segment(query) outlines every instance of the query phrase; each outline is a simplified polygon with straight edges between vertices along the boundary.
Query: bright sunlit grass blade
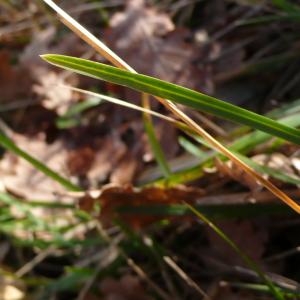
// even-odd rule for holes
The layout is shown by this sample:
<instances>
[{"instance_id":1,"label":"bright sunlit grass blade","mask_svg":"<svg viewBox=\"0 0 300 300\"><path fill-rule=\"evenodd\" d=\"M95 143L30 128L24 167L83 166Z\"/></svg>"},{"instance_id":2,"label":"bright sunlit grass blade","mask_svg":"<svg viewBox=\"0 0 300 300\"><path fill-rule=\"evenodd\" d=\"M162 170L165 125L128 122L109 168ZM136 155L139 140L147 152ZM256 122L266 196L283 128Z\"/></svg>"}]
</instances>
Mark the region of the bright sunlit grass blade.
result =
<instances>
[{"instance_id":1,"label":"bright sunlit grass blade","mask_svg":"<svg viewBox=\"0 0 300 300\"><path fill-rule=\"evenodd\" d=\"M279 123L271 119L209 96L186 88L144 75L136 74L103 64L78 58L60 55L47 54L42 56L43 59L57 66L88 76L104 80L129 87L134 89L173 101L217 116L228 120L246 125L255 128L300 145L300 130Z\"/></svg>"},{"instance_id":2,"label":"bright sunlit grass blade","mask_svg":"<svg viewBox=\"0 0 300 300\"><path fill-rule=\"evenodd\" d=\"M216 149L234 162L246 172L257 180L272 193L300 214L300 207L298 204L270 182L264 178L232 153L184 113L172 102L162 98L169 98L167 93L167 97L161 97L160 94L154 94L150 92L152 94L169 110L171 111L189 127L189 128L197 133L207 141ZM57 12L62 20L67 26L101 54L105 57L113 64L134 74L137 72L132 68L98 39L64 11L51 0L44 0ZM93 75L81 71L79 72L93 77ZM217 99L211 98L218 102L228 104ZM148 93L147 87L146 90L141 91L145 93ZM193 93L191 90L183 89L185 91L189 91ZM200 95L205 98L205 95L197 93ZM244 122L244 124L251 124L248 122ZM287 130L290 134L291 128ZM297 133L296 136L300 136L295 128ZM247 112L253 116L253 113ZM182 98L179 96L178 101ZM275 121L269 120L270 123ZM231 112L227 109L227 113ZM226 116L231 120L230 116ZM243 110L245 115L246 110ZM115 83L119 82L117 79ZM283 128L280 130L284 132ZM164 91L168 92L168 89ZM128 77L126 78L128 82Z\"/></svg>"},{"instance_id":3,"label":"bright sunlit grass blade","mask_svg":"<svg viewBox=\"0 0 300 300\"><path fill-rule=\"evenodd\" d=\"M38 170L45 174L47 176L51 178L55 181L59 183L67 189L71 191L81 191L81 188L74 184L51 169L41 162L36 159L13 143L14 142L6 136L2 134L0 134L0 145L7 150L8 150L14 153L20 157L21 157L27 161Z\"/></svg>"},{"instance_id":4,"label":"bright sunlit grass blade","mask_svg":"<svg viewBox=\"0 0 300 300\"><path fill-rule=\"evenodd\" d=\"M164 105L167 109L171 111L191 129L202 137L220 152L237 164L242 169L257 180L272 193L300 214L300 206L293 200L270 182L264 178L232 153L207 132L184 113L172 102L164 99L158 95L155 95L155 98ZM136 74L136 71L112 51L104 44L69 15L51 0L43 0L49 5L58 13L63 23L67 26L97 51L111 62L111 63L120 68ZM147 93L147 90L142 92Z\"/></svg>"}]
</instances>

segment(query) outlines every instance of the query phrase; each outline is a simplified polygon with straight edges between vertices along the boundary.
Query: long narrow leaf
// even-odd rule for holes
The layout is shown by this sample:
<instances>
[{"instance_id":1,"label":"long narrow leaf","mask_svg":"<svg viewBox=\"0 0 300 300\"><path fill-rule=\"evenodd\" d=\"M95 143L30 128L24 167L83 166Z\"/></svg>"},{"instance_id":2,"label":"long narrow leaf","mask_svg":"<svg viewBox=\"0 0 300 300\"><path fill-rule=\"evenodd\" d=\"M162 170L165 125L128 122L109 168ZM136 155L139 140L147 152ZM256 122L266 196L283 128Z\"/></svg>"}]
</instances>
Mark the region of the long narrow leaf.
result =
<instances>
[{"instance_id":1,"label":"long narrow leaf","mask_svg":"<svg viewBox=\"0 0 300 300\"><path fill-rule=\"evenodd\" d=\"M57 66L88 76L104 80L129 87L134 89L170 100L229 120L235 122L247 125L300 145L300 132L299 130L279 123L271 119L239 107L212 97L186 88L144 75L136 74L103 64L78 58L60 55L47 54L42 56L43 59Z\"/></svg>"},{"instance_id":2,"label":"long narrow leaf","mask_svg":"<svg viewBox=\"0 0 300 300\"><path fill-rule=\"evenodd\" d=\"M149 114L145 112L143 114L143 118L145 130L147 134L148 140L155 158L161 170L165 177L166 178L168 178L171 174L171 172L164 153L162 148L157 138L154 125L150 114ZM148 94L142 93L142 103L144 108L146 109L150 109L150 105L149 96Z\"/></svg>"}]
</instances>

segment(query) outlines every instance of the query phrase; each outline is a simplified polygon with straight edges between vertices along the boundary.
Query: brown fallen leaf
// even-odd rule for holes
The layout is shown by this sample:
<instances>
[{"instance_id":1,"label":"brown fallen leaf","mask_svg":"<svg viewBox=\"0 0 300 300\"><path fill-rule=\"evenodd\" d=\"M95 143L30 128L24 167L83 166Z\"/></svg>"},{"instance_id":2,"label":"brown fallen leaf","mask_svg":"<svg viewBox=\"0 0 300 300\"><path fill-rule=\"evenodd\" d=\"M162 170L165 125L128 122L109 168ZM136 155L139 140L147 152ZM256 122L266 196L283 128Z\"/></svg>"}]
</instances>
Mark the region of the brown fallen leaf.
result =
<instances>
[{"instance_id":1,"label":"brown fallen leaf","mask_svg":"<svg viewBox=\"0 0 300 300\"><path fill-rule=\"evenodd\" d=\"M95 160L96 152L90 145L82 145L84 146L74 149L70 150L69 153L67 161L67 165L70 172L73 176L83 176L87 174L91 169L93 165Z\"/></svg>"},{"instance_id":2,"label":"brown fallen leaf","mask_svg":"<svg viewBox=\"0 0 300 300\"><path fill-rule=\"evenodd\" d=\"M176 28L168 15L158 11L152 7L146 6L145 1L140 0L138 1L128 1L126 8L123 12L119 12L112 16L110 20L110 27L105 34L105 38L107 42L124 60L135 68L139 72L189 87L195 89L201 89L202 91L211 92L212 86L210 79L210 71L204 67L200 70L194 62L201 56L201 49L193 44L186 41L192 37L191 33L188 29L180 28Z\"/></svg>"},{"instance_id":3,"label":"brown fallen leaf","mask_svg":"<svg viewBox=\"0 0 300 300\"><path fill-rule=\"evenodd\" d=\"M11 193L24 201L29 200L42 201L69 204L73 204L75 200L70 197L64 196L58 196L58 194L63 194L66 190L61 185L34 168L33 166L23 159L10 152L6 152L0 162L0 169L1 181L4 191ZM58 140L51 144L47 144L44 133L30 138L19 134L15 134L10 138L21 148L66 178L70 177L66 165L66 160L68 153L63 143ZM69 225L76 220L72 209L57 209L38 206L31 208L30 213L37 219L46 221L49 224L57 226L65 226ZM44 230L33 232L17 225L11 233L22 239L31 239L35 236L45 240L52 240L51 234ZM16 219L22 218L26 215L15 206L10 206L11 212Z\"/></svg>"},{"instance_id":4,"label":"brown fallen leaf","mask_svg":"<svg viewBox=\"0 0 300 300\"><path fill-rule=\"evenodd\" d=\"M67 83L62 76L54 72L50 71L44 73L43 76L39 76L39 84L34 84L32 88L35 93L41 97L41 102L43 106L47 109L51 110L55 110L59 115L63 115L70 108L72 104L77 102L77 98L73 94L71 90L65 88L63 89L58 86L63 85Z\"/></svg>"},{"instance_id":5,"label":"brown fallen leaf","mask_svg":"<svg viewBox=\"0 0 300 300\"><path fill-rule=\"evenodd\" d=\"M118 207L125 206L137 207L144 204L149 205L178 204L184 201L191 203L202 197L204 193L201 189L182 186L167 189L155 187L135 188L130 185L125 186L125 185L120 186L114 185L106 185L99 191L99 195L95 198L88 194L81 198L79 204L80 208L88 212L92 213L96 203L100 203L101 207L101 213L100 217L102 222L108 224L116 217L120 217L125 221L129 223L135 228L139 228L144 225L151 223L164 217L162 216L144 216L134 213L129 212L120 214L116 211Z\"/></svg>"},{"instance_id":6,"label":"brown fallen leaf","mask_svg":"<svg viewBox=\"0 0 300 300\"><path fill-rule=\"evenodd\" d=\"M125 184L129 184L133 182L133 179L137 169L138 163L136 159L136 158L129 154L124 156L121 161L118 162L118 165L116 169L112 170L112 173L110 177L110 182L113 184L117 184L121 185Z\"/></svg>"},{"instance_id":7,"label":"brown fallen leaf","mask_svg":"<svg viewBox=\"0 0 300 300\"><path fill-rule=\"evenodd\" d=\"M66 72L59 72L59 73L52 71L50 66L42 61L39 55L43 53L67 53L70 55L80 55L84 49L79 42L78 38L71 34L66 34L60 41L58 45L54 43L56 35L56 27L50 26L43 30L35 31L34 30L32 39L20 56L19 63L32 77L31 88L29 88L40 100L42 105L47 109L55 111L60 115L64 114L73 103L78 101L78 100L69 89L63 89L58 86L61 85L66 84ZM76 75L72 75L73 83L76 83Z\"/></svg>"},{"instance_id":8,"label":"brown fallen leaf","mask_svg":"<svg viewBox=\"0 0 300 300\"><path fill-rule=\"evenodd\" d=\"M56 199L53 192L62 192L66 190L61 185L34 168L33 166L23 159L10 152L6 152L0 162L0 169L1 179L6 189L26 199L45 199L52 200ZM62 143L58 140L51 144L47 144L45 135L43 134L36 135L35 137L28 137L18 134L13 134L12 139L19 147L44 163L49 167L53 169L62 176L69 177L65 163L67 155L67 151Z\"/></svg>"},{"instance_id":9,"label":"brown fallen leaf","mask_svg":"<svg viewBox=\"0 0 300 300\"><path fill-rule=\"evenodd\" d=\"M120 160L126 154L128 150L126 146L120 139L117 134L113 137L107 137L96 143L96 150L95 157L91 166L87 173L87 177L90 183L90 186L94 188L98 188L100 183L106 182L117 167Z\"/></svg>"}]
</instances>

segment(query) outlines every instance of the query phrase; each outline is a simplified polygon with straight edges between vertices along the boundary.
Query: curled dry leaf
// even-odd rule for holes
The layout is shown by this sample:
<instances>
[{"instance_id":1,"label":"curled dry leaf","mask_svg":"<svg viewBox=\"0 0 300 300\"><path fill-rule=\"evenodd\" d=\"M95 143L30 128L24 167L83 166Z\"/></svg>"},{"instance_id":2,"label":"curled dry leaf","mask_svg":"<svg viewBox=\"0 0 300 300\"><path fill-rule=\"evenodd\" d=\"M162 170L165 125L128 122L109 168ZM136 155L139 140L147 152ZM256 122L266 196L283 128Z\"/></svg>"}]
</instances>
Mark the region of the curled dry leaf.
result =
<instances>
[{"instance_id":1,"label":"curled dry leaf","mask_svg":"<svg viewBox=\"0 0 300 300\"><path fill-rule=\"evenodd\" d=\"M93 163L91 167L87 173L87 177L90 182L92 187L96 188L100 185L98 184L106 181L112 173L117 172L118 168L118 163L127 152L128 150L125 144L116 136L113 138L109 137L101 140L97 145L97 151Z\"/></svg>"},{"instance_id":2,"label":"curled dry leaf","mask_svg":"<svg viewBox=\"0 0 300 300\"><path fill-rule=\"evenodd\" d=\"M125 144L120 137L120 132L116 132L113 136L109 136L100 138L99 137L93 138L87 136L87 140L81 145L78 145L69 150L67 161L67 167L71 174L78 177L87 179L89 188L96 189L105 182L110 182L116 184L126 184L131 183L135 175L139 163L134 149L130 148ZM79 142L82 142L82 137Z\"/></svg>"}]
</instances>

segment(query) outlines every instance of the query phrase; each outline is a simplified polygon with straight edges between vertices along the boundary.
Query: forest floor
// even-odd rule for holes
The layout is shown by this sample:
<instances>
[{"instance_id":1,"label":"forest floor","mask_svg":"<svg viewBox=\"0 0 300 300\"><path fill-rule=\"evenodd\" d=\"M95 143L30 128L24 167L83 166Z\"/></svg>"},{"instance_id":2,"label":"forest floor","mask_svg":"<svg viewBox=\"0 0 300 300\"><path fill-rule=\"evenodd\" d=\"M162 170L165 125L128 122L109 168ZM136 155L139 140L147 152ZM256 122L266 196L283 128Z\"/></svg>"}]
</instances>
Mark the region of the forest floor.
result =
<instances>
[{"instance_id":1,"label":"forest floor","mask_svg":"<svg viewBox=\"0 0 300 300\"><path fill-rule=\"evenodd\" d=\"M276 299L270 288L244 258L249 257L275 285L283 299L300 299L300 234L300 224L297 214L266 190L254 179L201 142L197 136L191 136L159 117L148 118L143 112L107 102L93 94L87 94L69 86L121 99L141 107L142 96L139 92L56 68L41 59L40 55L50 53L69 55L107 63L103 57L67 28L42 0L0 1L0 131L24 151L82 190L69 191L62 184L38 170L18 153L1 148L0 173L0 300L45 299L109 300L198 299L212 300L257 299ZM218 0L144 0L61 0L56 3L100 39L138 72L192 89L270 117L293 127L300 127L300 68L299 41L300 1ZM180 109L226 146L248 158L247 163L295 200L300 200L300 146L181 105ZM220 228L244 254L235 252L223 236L198 219L186 203L190 204ZM166 116L173 117L157 100L150 98L150 109ZM158 145L151 143L151 126Z\"/></svg>"}]
</instances>

